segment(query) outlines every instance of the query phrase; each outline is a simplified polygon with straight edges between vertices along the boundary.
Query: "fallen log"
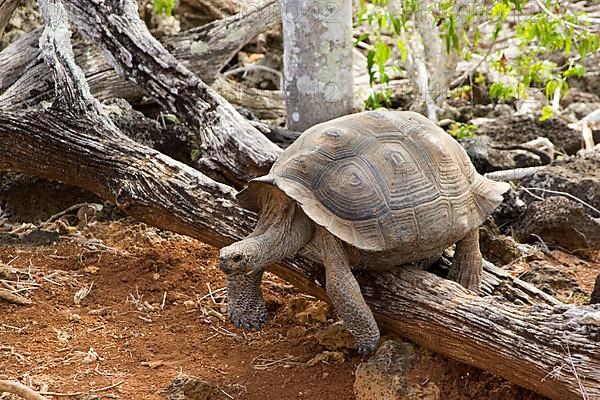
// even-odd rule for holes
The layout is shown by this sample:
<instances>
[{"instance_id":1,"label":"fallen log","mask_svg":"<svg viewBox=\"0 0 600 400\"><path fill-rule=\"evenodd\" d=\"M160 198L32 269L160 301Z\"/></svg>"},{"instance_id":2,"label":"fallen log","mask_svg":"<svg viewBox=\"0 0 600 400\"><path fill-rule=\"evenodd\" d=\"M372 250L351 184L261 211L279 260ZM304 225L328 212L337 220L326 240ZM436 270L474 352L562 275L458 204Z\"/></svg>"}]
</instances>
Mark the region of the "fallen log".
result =
<instances>
[{"instance_id":1,"label":"fallen log","mask_svg":"<svg viewBox=\"0 0 600 400\"><path fill-rule=\"evenodd\" d=\"M143 22L138 17L134 2L78 2L74 1L68 10L86 37L112 55L111 62L119 73L140 86L125 85L123 79L108 79L113 73L113 69L95 61L90 63L89 48L81 46L77 49L78 59L86 60L86 66L96 85L96 90L121 97L130 97L142 87L153 96L168 110L175 113L197 133L196 146L201 155L196 162L199 168L217 178L240 186L249 179L265 173L280 152L279 148L268 140L248 123L232 106L169 53L151 36ZM236 16L174 40L181 48L178 52L194 62L197 69L203 66L214 74L251 38L268 27L270 22L263 18L265 10L274 5L271 0L245 14ZM38 93L49 92L49 87L39 89L38 85L43 83L42 75L47 75L47 67L39 65L35 73L29 72L25 74L0 97L0 108L11 108L20 101L39 101ZM205 52L212 47L215 58L209 62ZM193 43L197 44L195 53Z\"/></svg>"},{"instance_id":2,"label":"fallen log","mask_svg":"<svg viewBox=\"0 0 600 400\"><path fill-rule=\"evenodd\" d=\"M219 72L246 43L259 34L279 24L279 17L266 19L264 15L279 15L279 3L274 0L267 0L234 16L196 28L190 29L176 35L159 38L164 46L186 67L198 75L204 82L211 83ZM38 45L41 30L37 29L23 36L0 53L0 70L7 72L0 80L0 107L7 109L23 108L28 105L33 105L52 97L54 84L48 73L48 67L39 57L40 51ZM97 99L102 100L118 97L137 101L145 92L134 83L122 79L105 60L101 52L88 44L79 41L73 46L77 64L85 71L87 80L92 92Z\"/></svg>"},{"instance_id":3,"label":"fallen log","mask_svg":"<svg viewBox=\"0 0 600 400\"><path fill-rule=\"evenodd\" d=\"M3 380L0 380L0 394L4 393L11 393L22 398L26 400L47 400L47 398L41 395L37 392L30 388L24 385L19 382L15 382Z\"/></svg>"},{"instance_id":4,"label":"fallen log","mask_svg":"<svg viewBox=\"0 0 600 400\"><path fill-rule=\"evenodd\" d=\"M21 0L0 0L0 38L2 37L7 24L14 11L19 4Z\"/></svg>"},{"instance_id":5,"label":"fallen log","mask_svg":"<svg viewBox=\"0 0 600 400\"><path fill-rule=\"evenodd\" d=\"M82 74L71 58L64 22L58 26L49 25L44 56L53 69L60 98L50 109L31 112L0 112L0 171L16 171L62 181L85 188L113 202L126 213L149 224L196 238L219 248L248 234L256 220L255 215L236 206L234 189L214 181L197 171L129 139L119 131L90 94ZM439 353L491 372L551 398L564 400L600 397L600 352L597 345L600 332L600 307L575 307L564 305L505 273L486 265L486 281L491 281L492 295L480 297L454 283L424 271L402 268L386 273L363 273L358 277L363 293L380 323L388 329ZM300 256L274 266L270 270L308 293L325 299L323 266ZM526 293L526 301L510 301L519 293ZM497 287L506 295L497 295Z\"/></svg>"},{"instance_id":6,"label":"fallen log","mask_svg":"<svg viewBox=\"0 0 600 400\"><path fill-rule=\"evenodd\" d=\"M174 113L198 134L198 147L200 155L196 162L197 167L212 176L242 187L249 179L266 173L282 150L267 139L246 121L231 105L168 52L150 33L138 14L137 3L133 0L108 0L100 2L89 0L65 0L65 4L69 14L69 18L83 36L103 49L109 62L120 75L136 83L152 96L167 110Z\"/></svg>"}]
</instances>

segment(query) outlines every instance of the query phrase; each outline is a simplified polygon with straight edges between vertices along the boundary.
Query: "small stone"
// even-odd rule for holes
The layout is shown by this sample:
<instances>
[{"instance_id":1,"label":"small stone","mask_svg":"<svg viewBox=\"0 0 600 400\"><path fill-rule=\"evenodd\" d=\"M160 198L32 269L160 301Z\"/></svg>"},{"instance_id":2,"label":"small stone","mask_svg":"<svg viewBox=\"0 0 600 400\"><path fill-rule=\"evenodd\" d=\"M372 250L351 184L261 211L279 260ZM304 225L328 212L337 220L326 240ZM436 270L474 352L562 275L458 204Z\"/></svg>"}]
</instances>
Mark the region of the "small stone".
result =
<instances>
[{"instance_id":1,"label":"small stone","mask_svg":"<svg viewBox=\"0 0 600 400\"><path fill-rule=\"evenodd\" d=\"M184 306L189 309L197 307L196 306L196 302L195 302L191 300L187 300L183 302Z\"/></svg>"},{"instance_id":2,"label":"small stone","mask_svg":"<svg viewBox=\"0 0 600 400\"><path fill-rule=\"evenodd\" d=\"M70 315L69 313L69 320L75 322L79 322L81 321L81 317L80 315L75 313L71 313Z\"/></svg>"},{"instance_id":3,"label":"small stone","mask_svg":"<svg viewBox=\"0 0 600 400\"><path fill-rule=\"evenodd\" d=\"M320 345L324 347L328 350L332 350L351 349L355 348L355 341L353 337L343 324L337 323L329 326L316 333L315 337Z\"/></svg>"},{"instance_id":4,"label":"small stone","mask_svg":"<svg viewBox=\"0 0 600 400\"><path fill-rule=\"evenodd\" d=\"M327 321L329 312L329 306L327 303L320 301L316 301L311 303L305 310L295 315L294 318L297 322L303 325L308 325L312 323L317 322L323 323Z\"/></svg>"},{"instance_id":5,"label":"small stone","mask_svg":"<svg viewBox=\"0 0 600 400\"><path fill-rule=\"evenodd\" d=\"M344 354L342 352L334 351L325 351L318 354L306 363L309 366L315 366L321 362L330 363L344 362L345 358Z\"/></svg>"},{"instance_id":6,"label":"small stone","mask_svg":"<svg viewBox=\"0 0 600 400\"><path fill-rule=\"evenodd\" d=\"M366 362L360 364L356 371L356 377L354 385L354 391L356 400L384 399L389 400L437 400L441 399L439 387L430 382L423 384L409 380L409 373L416 367L419 357L418 349L413 344L396 340L388 340L382 344L375 354Z\"/></svg>"},{"instance_id":7,"label":"small stone","mask_svg":"<svg viewBox=\"0 0 600 400\"><path fill-rule=\"evenodd\" d=\"M161 391L161 394L168 400L208 400L213 389L213 385L199 378L183 374L179 374L174 379L166 388Z\"/></svg>"}]
</instances>

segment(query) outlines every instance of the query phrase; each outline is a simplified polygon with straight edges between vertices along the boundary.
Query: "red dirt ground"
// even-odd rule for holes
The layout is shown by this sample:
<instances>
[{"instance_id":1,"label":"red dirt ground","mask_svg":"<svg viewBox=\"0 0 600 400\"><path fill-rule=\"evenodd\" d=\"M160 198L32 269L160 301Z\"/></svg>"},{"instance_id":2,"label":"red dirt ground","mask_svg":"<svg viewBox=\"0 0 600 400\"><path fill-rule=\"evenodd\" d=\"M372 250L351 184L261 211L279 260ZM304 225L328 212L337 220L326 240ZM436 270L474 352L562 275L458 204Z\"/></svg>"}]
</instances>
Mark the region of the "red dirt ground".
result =
<instances>
[{"instance_id":1,"label":"red dirt ground","mask_svg":"<svg viewBox=\"0 0 600 400\"><path fill-rule=\"evenodd\" d=\"M161 399L160 391L180 372L201 378L214 385L212 399L312 399L331 400L352 399L353 374L360 360L352 350L344 350L345 360L340 363L321 362L309 367L306 362L324 350L312 336L334 321L327 305L310 299L270 274L264 286L272 322L260 332L245 332L222 320L224 279L218 268L216 250L195 240L125 221L92 224L71 235L63 236L57 244L40 246L0 246L0 264L21 271L10 279L35 280L39 286L31 293L32 305L22 306L0 301L0 379L16 379L37 389L45 385L47 391L67 393L86 392L118 383L122 384L100 394L117 396L121 399ZM422 382L434 382L441 388L443 400L464 399L540 399L542 398L482 371L432 355L423 360L414 375ZM74 304L74 294L83 287L93 284L92 289L79 305ZM215 298L208 297L209 287Z\"/></svg>"}]
</instances>

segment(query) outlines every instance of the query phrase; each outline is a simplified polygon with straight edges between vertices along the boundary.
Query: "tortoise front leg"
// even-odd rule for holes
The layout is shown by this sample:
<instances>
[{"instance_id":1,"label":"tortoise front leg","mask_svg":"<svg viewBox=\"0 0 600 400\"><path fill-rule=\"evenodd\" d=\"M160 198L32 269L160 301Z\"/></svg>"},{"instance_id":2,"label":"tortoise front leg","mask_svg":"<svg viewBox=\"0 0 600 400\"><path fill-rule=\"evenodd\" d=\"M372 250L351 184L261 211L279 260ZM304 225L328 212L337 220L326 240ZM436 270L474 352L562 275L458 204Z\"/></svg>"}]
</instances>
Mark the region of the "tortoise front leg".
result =
<instances>
[{"instance_id":1,"label":"tortoise front leg","mask_svg":"<svg viewBox=\"0 0 600 400\"><path fill-rule=\"evenodd\" d=\"M263 272L262 270L248 275L227 275L227 282L228 303L227 312L227 317L237 327L243 327L246 329L254 329L259 330L261 326L267 323L268 317L261 287Z\"/></svg>"},{"instance_id":2,"label":"tortoise front leg","mask_svg":"<svg viewBox=\"0 0 600 400\"><path fill-rule=\"evenodd\" d=\"M479 246L479 230L476 228L465 236L461 241L457 242L453 262L449 273L448 278L457 282L467 289L477 292L480 286L482 274L483 261Z\"/></svg>"},{"instance_id":3,"label":"tortoise front leg","mask_svg":"<svg viewBox=\"0 0 600 400\"><path fill-rule=\"evenodd\" d=\"M261 289L261 282L264 269L269 265L294 254L311 240L313 232L313 223L300 209L285 196L278 201L266 206L259 223L254 232L245 239L221 249L220 256L220 269L227 274L228 317L236 326L259 329L267 320L266 309Z\"/></svg>"},{"instance_id":4,"label":"tortoise front leg","mask_svg":"<svg viewBox=\"0 0 600 400\"><path fill-rule=\"evenodd\" d=\"M343 321L346 327L355 339L357 351L364 355L371 353L376 349L380 336L379 330L373 314L363 298L359 285L350 268L348 252L345 247L339 240L320 227L315 233L315 237L309 248L319 254L326 269L326 288L327 294L333 305L337 314Z\"/></svg>"}]
</instances>

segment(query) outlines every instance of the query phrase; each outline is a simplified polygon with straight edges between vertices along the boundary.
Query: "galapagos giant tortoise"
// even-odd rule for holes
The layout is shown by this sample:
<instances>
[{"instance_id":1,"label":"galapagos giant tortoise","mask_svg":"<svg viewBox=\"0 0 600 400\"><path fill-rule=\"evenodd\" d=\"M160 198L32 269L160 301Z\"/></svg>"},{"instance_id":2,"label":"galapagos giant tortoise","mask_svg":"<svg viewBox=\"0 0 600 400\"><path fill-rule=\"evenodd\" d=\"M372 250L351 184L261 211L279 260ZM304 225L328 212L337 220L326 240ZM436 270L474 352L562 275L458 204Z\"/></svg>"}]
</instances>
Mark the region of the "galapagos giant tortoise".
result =
<instances>
[{"instance_id":1,"label":"galapagos giant tortoise","mask_svg":"<svg viewBox=\"0 0 600 400\"><path fill-rule=\"evenodd\" d=\"M369 111L341 117L310 128L285 150L267 175L250 181L248 187L237 195L240 205L261 214L255 229L247 238L222 249L220 255L221 270L228 275L228 318L238 326L257 329L266 322L266 310L260 286L264 268L305 248L319 257L326 269L326 291L338 315L355 338L359 352L368 353L375 349L380 335L376 322L350 269L385 269L411 263L427 264L435 261L446 248L457 243L449 278L474 291L479 287L482 271L482 258L479 248L478 228L502 201L502 194L509 189L508 183L491 181L477 173L463 148L445 132L422 115L413 112Z\"/></svg>"}]
</instances>

